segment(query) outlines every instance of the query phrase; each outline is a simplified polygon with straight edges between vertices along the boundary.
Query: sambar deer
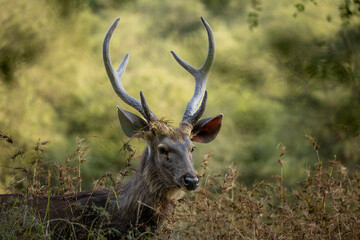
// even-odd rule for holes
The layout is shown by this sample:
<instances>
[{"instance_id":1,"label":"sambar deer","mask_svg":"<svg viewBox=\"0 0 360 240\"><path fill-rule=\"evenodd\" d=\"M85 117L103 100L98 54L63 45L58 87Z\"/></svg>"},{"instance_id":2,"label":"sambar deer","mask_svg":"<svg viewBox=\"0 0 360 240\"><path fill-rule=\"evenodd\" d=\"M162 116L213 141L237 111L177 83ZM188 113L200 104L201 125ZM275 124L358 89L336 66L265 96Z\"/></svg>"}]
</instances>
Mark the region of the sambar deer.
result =
<instances>
[{"instance_id":1,"label":"sambar deer","mask_svg":"<svg viewBox=\"0 0 360 240\"><path fill-rule=\"evenodd\" d=\"M215 50L213 33L207 22L201 17L202 22L207 32L208 38L208 55L202 67L197 69L188 64L172 51L171 52L176 61L195 78L195 88L194 93L187 106L179 127L170 126L167 122L158 119L150 109L141 90L140 93L140 101L131 96L124 90L121 79L129 60L129 53L127 53L116 71L111 64L110 55L110 40L120 19L116 19L106 34L103 44L103 59L105 68L113 88L117 94L124 102L138 111L144 117L142 118L117 106L118 119L126 136L130 137L143 138L147 145L143 153L137 169L128 182L114 191L110 189L103 189L50 197L48 212L46 214L46 207L48 203L48 197L39 197L28 199L27 203L33 207L41 217L47 216L53 227L64 219L80 219L88 229L96 219L96 212L91 210L93 206L105 208L111 218L103 227L113 230L109 233L108 238L116 238L125 234L131 229L135 229L140 232L146 229L156 229L166 213L171 207L173 202L185 192L195 190L199 185L199 180L194 169L192 154L194 150L193 142L207 143L215 139L220 129L223 117L222 113L215 117L199 120L205 110L207 99L206 83L208 75L214 60ZM15 196L10 194L1 196L2 201Z\"/></svg>"}]
</instances>

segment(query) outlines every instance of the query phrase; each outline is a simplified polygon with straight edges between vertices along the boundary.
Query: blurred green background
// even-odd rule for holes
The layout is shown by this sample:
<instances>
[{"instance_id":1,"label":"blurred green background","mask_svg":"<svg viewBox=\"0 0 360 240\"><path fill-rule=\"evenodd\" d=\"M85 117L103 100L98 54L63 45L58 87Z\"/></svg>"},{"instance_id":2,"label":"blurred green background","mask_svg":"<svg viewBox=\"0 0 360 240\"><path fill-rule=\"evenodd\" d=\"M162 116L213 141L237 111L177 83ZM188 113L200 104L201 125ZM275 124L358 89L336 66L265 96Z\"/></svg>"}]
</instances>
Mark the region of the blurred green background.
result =
<instances>
[{"instance_id":1,"label":"blurred green background","mask_svg":"<svg viewBox=\"0 0 360 240\"><path fill-rule=\"evenodd\" d=\"M359 168L360 88L360 2L356 0L297 1L281 0L276 1L236 0L63 0L0 0L0 131L3 137L10 136L13 142L0 140L0 181L3 186L11 179L12 167L24 166L26 159L23 155L40 141L50 140L45 156L50 162L63 161L76 149L76 137L84 138L89 148L82 171L84 189L106 172L116 173L124 164L123 142L128 140L121 130L116 113L116 105L131 111L115 94L104 70L101 52L103 37L116 17L122 17L111 43L111 56L114 67L118 66L126 52L131 52L129 64L123 78L124 88L137 99L142 89L152 110L157 116L172 120L175 126L179 123L187 102L193 94L194 79L171 57L170 50L175 50L184 60L197 67L201 66L207 54L207 35L199 18L203 15L214 31L216 44L216 57L208 82L209 101L204 118L224 113L223 127L215 142L197 147L194 164L199 168L205 153L213 153L209 166L211 170L222 172L231 162L239 166L240 181L248 184L280 174L280 166L277 162L280 152L279 143L286 146L284 173L285 182L290 185L298 181L317 160L311 141L304 136L309 134L318 141L321 160L326 161L335 157L351 169ZM140 155L145 145L140 139L129 142L138 150L136 156Z\"/></svg>"}]
</instances>

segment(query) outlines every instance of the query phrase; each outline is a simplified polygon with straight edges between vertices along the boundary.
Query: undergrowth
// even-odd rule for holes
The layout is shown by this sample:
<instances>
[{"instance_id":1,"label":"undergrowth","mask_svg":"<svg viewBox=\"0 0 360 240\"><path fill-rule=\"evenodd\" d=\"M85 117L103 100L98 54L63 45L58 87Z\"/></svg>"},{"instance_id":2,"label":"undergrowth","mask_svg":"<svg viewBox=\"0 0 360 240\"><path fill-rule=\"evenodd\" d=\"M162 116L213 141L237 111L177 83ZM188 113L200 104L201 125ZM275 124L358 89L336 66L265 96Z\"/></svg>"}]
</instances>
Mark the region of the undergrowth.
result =
<instances>
[{"instance_id":1,"label":"undergrowth","mask_svg":"<svg viewBox=\"0 0 360 240\"><path fill-rule=\"evenodd\" d=\"M208 166L211 162L211 154L204 156L199 175L202 180L201 187L196 192L187 194L184 198L179 200L173 212L166 215L165 221L155 233L139 235L130 232L124 239L282 239L360 239L360 175L356 170L350 171L335 158L324 162L318 157L319 146L311 136L306 136L312 143L316 154L312 168L306 170L306 175L302 182L290 189L285 186L286 180L283 176L283 166L286 162L286 147L279 144L280 152L279 158L274 160L274 164L279 164L279 175L265 181L257 182L250 186L246 186L237 181L239 173L237 166L231 165L227 167L226 173L218 174L209 171ZM74 153L69 156L64 163L51 163L43 158L48 142L39 141L27 156L25 152L18 153L14 158L21 157L29 164L26 168L13 167L13 177L8 187L9 192L28 196L41 195L46 196L64 194L81 190L81 167L85 162L87 149L83 139L79 139ZM1 212L0 219L0 239L54 239L57 230L49 228L49 219L42 219L29 207L24 204L17 204L23 200L14 198L14 204ZM105 174L93 184L94 188L106 186L112 188L122 183L123 179L133 171L131 160L134 155L134 151L128 143L124 143L122 150L127 151L126 168L114 177L110 174ZM69 239L107 239L99 224L86 229L87 235L78 235L75 227L70 229ZM14 144L6 134L1 133L1 139L10 144ZM100 214L106 219L106 212L99 209ZM71 222L69 226L76 226L81 223Z\"/></svg>"}]
</instances>

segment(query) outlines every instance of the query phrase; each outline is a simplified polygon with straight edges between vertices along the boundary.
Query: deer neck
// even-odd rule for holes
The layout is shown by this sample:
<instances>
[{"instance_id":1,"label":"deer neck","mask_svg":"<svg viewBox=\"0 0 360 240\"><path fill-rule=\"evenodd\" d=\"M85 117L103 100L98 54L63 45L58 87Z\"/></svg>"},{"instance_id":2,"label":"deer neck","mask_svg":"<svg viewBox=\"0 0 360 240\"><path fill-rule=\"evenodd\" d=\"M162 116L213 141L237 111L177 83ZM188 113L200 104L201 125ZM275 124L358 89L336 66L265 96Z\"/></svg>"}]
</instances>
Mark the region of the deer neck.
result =
<instances>
[{"instance_id":1,"label":"deer neck","mask_svg":"<svg viewBox=\"0 0 360 240\"><path fill-rule=\"evenodd\" d=\"M174 188L174 186L167 177L161 174L161 170L157 167L155 163L156 159L150 148L151 147L147 147L144 152L136 172L132 177L128 183L131 190L128 195L136 195L137 200L148 204L152 207L157 207L162 204L165 204L170 201L177 200L178 197L183 191L177 188Z\"/></svg>"},{"instance_id":2,"label":"deer neck","mask_svg":"<svg viewBox=\"0 0 360 240\"><path fill-rule=\"evenodd\" d=\"M121 189L117 198L117 206L119 214L124 216L120 218L128 218L132 224L146 222L150 219L153 219L155 226L159 223L164 215L169 211L174 204L173 203L183 195L183 191L177 188L175 188L158 172L160 171L156 166L154 157L149 148L147 148L144 152L137 170L130 179Z\"/></svg>"}]
</instances>

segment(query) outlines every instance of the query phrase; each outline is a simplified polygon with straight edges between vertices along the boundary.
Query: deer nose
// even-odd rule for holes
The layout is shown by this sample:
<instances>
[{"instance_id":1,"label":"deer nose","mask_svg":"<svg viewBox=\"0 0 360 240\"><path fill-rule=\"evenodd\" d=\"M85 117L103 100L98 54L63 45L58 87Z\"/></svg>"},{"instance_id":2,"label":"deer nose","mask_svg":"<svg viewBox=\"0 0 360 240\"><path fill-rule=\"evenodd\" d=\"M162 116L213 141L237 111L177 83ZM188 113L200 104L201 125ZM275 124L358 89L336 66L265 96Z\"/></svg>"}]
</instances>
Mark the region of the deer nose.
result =
<instances>
[{"instance_id":1,"label":"deer nose","mask_svg":"<svg viewBox=\"0 0 360 240\"><path fill-rule=\"evenodd\" d=\"M195 176L196 177L188 175L187 175L185 176L184 176L183 180L183 184L186 188L188 190L194 190L198 187L200 183L198 178Z\"/></svg>"}]
</instances>

